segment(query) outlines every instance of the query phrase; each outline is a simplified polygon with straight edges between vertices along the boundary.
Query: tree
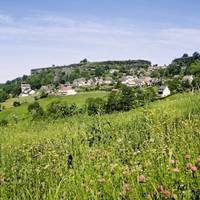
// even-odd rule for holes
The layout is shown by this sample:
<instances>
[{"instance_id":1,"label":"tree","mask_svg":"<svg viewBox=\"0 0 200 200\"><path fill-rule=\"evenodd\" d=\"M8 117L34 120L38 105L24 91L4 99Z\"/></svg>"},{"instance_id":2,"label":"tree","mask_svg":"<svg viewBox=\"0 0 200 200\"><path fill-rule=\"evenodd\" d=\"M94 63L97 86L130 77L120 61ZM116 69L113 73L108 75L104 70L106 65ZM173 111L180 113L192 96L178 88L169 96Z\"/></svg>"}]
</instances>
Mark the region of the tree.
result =
<instances>
[{"instance_id":1,"label":"tree","mask_svg":"<svg viewBox=\"0 0 200 200\"><path fill-rule=\"evenodd\" d=\"M21 105L20 102L16 101L14 101L13 104L14 107L17 107Z\"/></svg>"},{"instance_id":2,"label":"tree","mask_svg":"<svg viewBox=\"0 0 200 200\"><path fill-rule=\"evenodd\" d=\"M88 62L87 58L84 59L79 62L82 64L86 64Z\"/></svg>"},{"instance_id":3,"label":"tree","mask_svg":"<svg viewBox=\"0 0 200 200\"><path fill-rule=\"evenodd\" d=\"M199 90L200 88L200 76L198 77L194 77L194 80L192 81L192 85L194 89Z\"/></svg>"},{"instance_id":4,"label":"tree","mask_svg":"<svg viewBox=\"0 0 200 200\"><path fill-rule=\"evenodd\" d=\"M125 85L123 85L121 91L122 89L121 98L121 102L120 102L122 110L125 111L127 111L131 109L132 107L133 109L133 105L134 95L133 90L129 87Z\"/></svg>"},{"instance_id":5,"label":"tree","mask_svg":"<svg viewBox=\"0 0 200 200\"><path fill-rule=\"evenodd\" d=\"M186 53L184 53L182 57L182 58L186 58L190 56Z\"/></svg>"},{"instance_id":6,"label":"tree","mask_svg":"<svg viewBox=\"0 0 200 200\"><path fill-rule=\"evenodd\" d=\"M160 74L158 70L156 70L152 72L151 75L152 78L160 78Z\"/></svg>"},{"instance_id":7,"label":"tree","mask_svg":"<svg viewBox=\"0 0 200 200\"><path fill-rule=\"evenodd\" d=\"M88 115L92 115L101 114L103 113L105 109L104 110L105 106L105 101L101 98L90 98L86 100L86 106L88 114Z\"/></svg>"},{"instance_id":8,"label":"tree","mask_svg":"<svg viewBox=\"0 0 200 200\"><path fill-rule=\"evenodd\" d=\"M54 118L63 118L69 115L69 108L67 103L62 103L59 101L55 101L51 103L47 106L47 112L48 116L50 116Z\"/></svg>"},{"instance_id":9,"label":"tree","mask_svg":"<svg viewBox=\"0 0 200 200\"><path fill-rule=\"evenodd\" d=\"M2 102L6 101L9 97L9 95L4 91L0 91L0 102Z\"/></svg>"},{"instance_id":10,"label":"tree","mask_svg":"<svg viewBox=\"0 0 200 200\"><path fill-rule=\"evenodd\" d=\"M188 91L192 90L192 83L187 80L188 81L182 81L181 85L184 91Z\"/></svg>"},{"instance_id":11,"label":"tree","mask_svg":"<svg viewBox=\"0 0 200 200\"><path fill-rule=\"evenodd\" d=\"M194 60L200 59L200 54L198 52L194 52L192 56Z\"/></svg>"},{"instance_id":12,"label":"tree","mask_svg":"<svg viewBox=\"0 0 200 200\"><path fill-rule=\"evenodd\" d=\"M172 79L170 80L169 80L165 83L167 84L169 88L172 93L181 92L183 91L182 84L180 80L178 79Z\"/></svg>"},{"instance_id":13,"label":"tree","mask_svg":"<svg viewBox=\"0 0 200 200\"><path fill-rule=\"evenodd\" d=\"M129 87L125 86L127 85L122 85L119 91L117 92L114 91L110 93L110 94L107 101L106 106L106 112L109 113L113 112L114 111L127 111L133 108L133 104L134 96L133 90Z\"/></svg>"},{"instance_id":14,"label":"tree","mask_svg":"<svg viewBox=\"0 0 200 200\"><path fill-rule=\"evenodd\" d=\"M170 75L174 76L175 75L179 75L181 73L181 69L182 69L180 65L174 64L173 64L169 65L169 67L167 69L167 73Z\"/></svg>"},{"instance_id":15,"label":"tree","mask_svg":"<svg viewBox=\"0 0 200 200\"><path fill-rule=\"evenodd\" d=\"M200 60L195 61L193 64L190 65L189 69L189 73L196 76L200 76Z\"/></svg>"},{"instance_id":16,"label":"tree","mask_svg":"<svg viewBox=\"0 0 200 200\"><path fill-rule=\"evenodd\" d=\"M104 73L104 68L100 66L98 66L95 70L95 76L99 77L103 75Z\"/></svg>"},{"instance_id":17,"label":"tree","mask_svg":"<svg viewBox=\"0 0 200 200\"><path fill-rule=\"evenodd\" d=\"M121 109L121 92L111 92L108 97L106 105L106 113L110 113L114 111L120 111Z\"/></svg>"},{"instance_id":18,"label":"tree","mask_svg":"<svg viewBox=\"0 0 200 200\"><path fill-rule=\"evenodd\" d=\"M28 108L28 112L32 115L33 119L37 119L43 117L44 115L44 110L43 109L38 102L34 102L34 103L29 104Z\"/></svg>"}]
</instances>

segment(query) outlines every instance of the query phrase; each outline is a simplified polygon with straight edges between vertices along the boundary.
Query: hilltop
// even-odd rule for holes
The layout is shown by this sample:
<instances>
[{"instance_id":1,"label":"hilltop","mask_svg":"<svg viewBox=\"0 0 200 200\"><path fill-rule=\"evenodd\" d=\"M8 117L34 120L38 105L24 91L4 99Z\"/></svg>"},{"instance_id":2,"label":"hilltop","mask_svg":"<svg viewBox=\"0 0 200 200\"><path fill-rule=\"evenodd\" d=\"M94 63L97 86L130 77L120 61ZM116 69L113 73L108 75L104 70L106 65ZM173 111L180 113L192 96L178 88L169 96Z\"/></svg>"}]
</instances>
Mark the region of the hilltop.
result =
<instances>
[{"instance_id":1,"label":"hilltop","mask_svg":"<svg viewBox=\"0 0 200 200\"><path fill-rule=\"evenodd\" d=\"M171 64L162 66L152 65L150 61L142 60L113 61L95 62L91 62L85 59L80 62L81 63L64 66L54 66L45 68L33 69L32 68L30 76L24 75L23 77L12 80L0 85L0 103L11 97L19 96L22 92L21 85L24 83L30 85L26 88L30 91L38 92L39 96L55 95L59 95L59 90L67 90L63 87L68 86L75 90L70 92L72 93L97 90L110 91L114 88L117 88L121 83L133 88L158 87L162 85L167 85L172 92L173 93L184 91L188 89L189 90L198 89L200 85L200 55L198 52L194 52L191 56L185 54L181 57L173 60ZM60 94L67 93L64 91ZM189 84L185 83L189 80Z\"/></svg>"},{"instance_id":2,"label":"hilltop","mask_svg":"<svg viewBox=\"0 0 200 200\"><path fill-rule=\"evenodd\" d=\"M51 70L54 71L60 71L64 72L69 73L74 69L87 70L94 69L100 66L106 66L111 69L116 67L118 68L121 66L123 66L127 68L143 68L151 66L151 62L150 61L142 60L134 60L116 61L110 61L94 62L90 62L86 59L83 60L79 62L81 63L67 65L61 66L57 66L53 65L52 67L41 68L31 69L31 74L37 74L42 72Z\"/></svg>"}]
</instances>

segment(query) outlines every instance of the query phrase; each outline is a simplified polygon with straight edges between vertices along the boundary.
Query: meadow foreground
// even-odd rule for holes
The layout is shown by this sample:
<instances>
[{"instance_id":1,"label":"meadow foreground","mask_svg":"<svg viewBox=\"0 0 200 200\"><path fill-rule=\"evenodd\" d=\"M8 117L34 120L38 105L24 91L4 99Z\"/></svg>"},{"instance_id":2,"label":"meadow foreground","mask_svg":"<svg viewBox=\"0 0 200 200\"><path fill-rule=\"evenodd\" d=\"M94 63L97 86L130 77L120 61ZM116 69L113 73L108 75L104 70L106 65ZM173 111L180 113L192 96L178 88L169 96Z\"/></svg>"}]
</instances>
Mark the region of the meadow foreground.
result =
<instances>
[{"instance_id":1,"label":"meadow foreground","mask_svg":"<svg viewBox=\"0 0 200 200\"><path fill-rule=\"evenodd\" d=\"M160 101L155 101L147 106L126 112L103 115L90 116L83 114L60 120L47 120L33 121L27 118L16 123L11 119L7 127L0 127L1 147L1 199L50 199L54 200L59 199L75 199L79 200L98 199L166 199L198 199L200 195L200 179L199 175L200 159L200 94L186 93L172 96ZM11 107L9 113L13 113Z\"/></svg>"}]
</instances>

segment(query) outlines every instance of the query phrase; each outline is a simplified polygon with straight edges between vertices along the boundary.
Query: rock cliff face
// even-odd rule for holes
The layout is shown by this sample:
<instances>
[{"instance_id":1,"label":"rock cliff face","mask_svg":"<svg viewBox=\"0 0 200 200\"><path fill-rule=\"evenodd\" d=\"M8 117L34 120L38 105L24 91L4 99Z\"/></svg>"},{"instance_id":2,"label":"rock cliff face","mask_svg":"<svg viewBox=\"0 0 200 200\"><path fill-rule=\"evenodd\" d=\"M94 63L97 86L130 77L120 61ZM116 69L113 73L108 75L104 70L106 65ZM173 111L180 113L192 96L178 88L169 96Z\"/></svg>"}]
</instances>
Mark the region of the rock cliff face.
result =
<instances>
[{"instance_id":1,"label":"rock cliff face","mask_svg":"<svg viewBox=\"0 0 200 200\"><path fill-rule=\"evenodd\" d=\"M94 68L97 66L108 66L111 68L117 65L118 66L122 66L132 68L138 68L147 67L151 66L151 62L146 60L126 60L124 61L109 61L97 62L93 62L81 63L68 65L60 66L55 66L43 68L32 69L31 72L32 76L34 74L42 73L40 72L51 70L57 70L65 72L68 72L72 70L70 69L79 68Z\"/></svg>"}]
</instances>

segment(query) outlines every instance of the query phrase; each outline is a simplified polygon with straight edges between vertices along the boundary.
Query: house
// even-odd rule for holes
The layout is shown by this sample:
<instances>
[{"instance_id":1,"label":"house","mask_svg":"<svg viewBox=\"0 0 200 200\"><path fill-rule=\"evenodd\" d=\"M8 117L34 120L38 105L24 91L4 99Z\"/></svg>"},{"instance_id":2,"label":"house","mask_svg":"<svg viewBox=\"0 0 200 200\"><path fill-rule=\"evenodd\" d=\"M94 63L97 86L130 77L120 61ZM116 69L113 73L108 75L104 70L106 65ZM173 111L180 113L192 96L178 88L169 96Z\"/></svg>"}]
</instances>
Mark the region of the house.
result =
<instances>
[{"instance_id":1,"label":"house","mask_svg":"<svg viewBox=\"0 0 200 200\"><path fill-rule=\"evenodd\" d=\"M96 81L95 84L98 85L96 84L100 85L104 84L104 80L101 78L95 77Z\"/></svg>"},{"instance_id":2,"label":"house","mask_svg":"<svg viewBox=\"0 0 200 200\"><path fill-rule=\"evenodd\" d=\"M109 72L112 74L116 72L117 73L120 71L117 69L111 69Z\"/></svg>"},{"instance_id":3,"label":"house","mask_svg":"<svg viewBox=\"0 0 200 200\"><path fill-rule=\"evenodd\" d=\"M165 97L170 95L171 93L168 87L169 86L161 86L158 91L157 96L160 97Z\"/></svg>"},{"instance_id":4,"label":"house","mask_svg":"<svg viewBox=\"0 0 200 200\"><path fill-rule=\"evenodd\" d=\"M120 81L122 82L120 83L128 86L131 87L136 86L135 80L136 82L136 80L137 79L132 76L125 76L123 77L122 77Z\"/></svg>"},{"instance_id":5,"label":"house","mask_svg":"<svg viewBox=\"0 0 200 200\"><path fill-rule=\"evenodd\" d=\"M41 92L45 92L43 93L50 95L48 94L53 94L53 87L50 85L45 85L41 87L40 90Z\"/></svg>"},{"instance_id":6,"label":"house","mask_svg":"<svg viewBox=\"0 0 200 200\"><path fill-rule=\"evenodd\" d=\"M92 78L87 81L87 85L90 86L100 85L104 84L104 80L102 78L96 77L94 77Z\"/></svg>"},{"instance_id":7,"label":"house","mask_svg":"<svg viewBox=\"0 0 200 200\"><path fill-rule=\"evenodd\" d=\"M64 85L66 84L61 84L59 87L59 89L57 95L60 96L65 96L74 95L78 93L70 86Z\"/></svg>"},{"instance_id":8,"label":"house","mask_svg":"<svg viewBox=\"0 0 200 200\"><path fill-rule=\"evenodd\" d=\"M189 81L187 82L192 83L193 79L193 76L191 75L187 75L183 77L182 81L184 82Z\"/></svg>"},{"instance_id":9,"label":"house","mask_svg":"<svg viewBox=\"0 0 200 200\"><path fill-rule=\"evenodd\" d=\"M121 91L119 89L113 88L111 91L117 93Z\"/></svg>"},{"instance_id":10,"label":"house","mask_svg":"<svg viewBox=\"0 0 200 200\"><path fill-rule=\"evenodd\" d=\"M163 80L159 78L152 78L151 83L152 81L152 85L156 84L164 82L163 81Z\"/></svg>"},{"instance_id":11,"label":"house","mask_svg":"<svg viewBox=\"0 0 200 200\"><path fill-rule=\"evenodd\" d=\"M86 85L89 86L94 86L95 84L95 79L93 78L89 78L91 79L87 80Z\"/></svg>"},{"instance_id":12,"label":"house","mask_svg":"<svg viewBox=\"0 0 200 200\"><path fill-rule=\"evenodd\" d=\"M82 87L87 86L87 82L85 78L78 78L80 79L75 79L73 82L73 86L76 87Z\"/></svg>"},{"instance_id":13,"label":"house","mask_svg":"<svg viewBox=\"0 0 200 200\"><path fill-rule=\"evenodd\" d=\"M30 84L21 84L21 96L29 96L35 94L35 91L31 89L31 88Z\"/></svg>"},{"instance_id":14,"label":"house","mask_svg":"<svg viewBox=\"0 0 200 200\"><path fill-rule=\"evenodd\" d=\"M145 80L144 82L143 78L138 78L140 79L136 79L135 84L137 87L143 87L145 84Z\"/></svg>"},{"instance_id":15,"label":"house","mask_svg":"<svg viewBox=\"0 0 200 200\"><path fill-rule=\"evenodd\" d=\"M158 70L158 66L151 66L149 67L148 68L148 72L152 72L156 70Z\"/></svg>"},{"instance_id":16,"label":"house","mask_svg":"<svg viewBox=\"0 0 200 200\"><path fill-rule=\"evenodd\" d=\"M106 77L104 80L104 84L105 84L109 85L113 83L113 79L110 77Z\"/></svg>"},{"instance_id":17,"label":"house","mask_svg":"<svg viewBox=\"0 0 200 200\"><path fill-rule=\"evenodd\" d=\"M144 81L147 86L151 86L152 84L152 78L150 77L146 77L148 76L144 77L143 81Z\"/></svg>"}]
</instances>

